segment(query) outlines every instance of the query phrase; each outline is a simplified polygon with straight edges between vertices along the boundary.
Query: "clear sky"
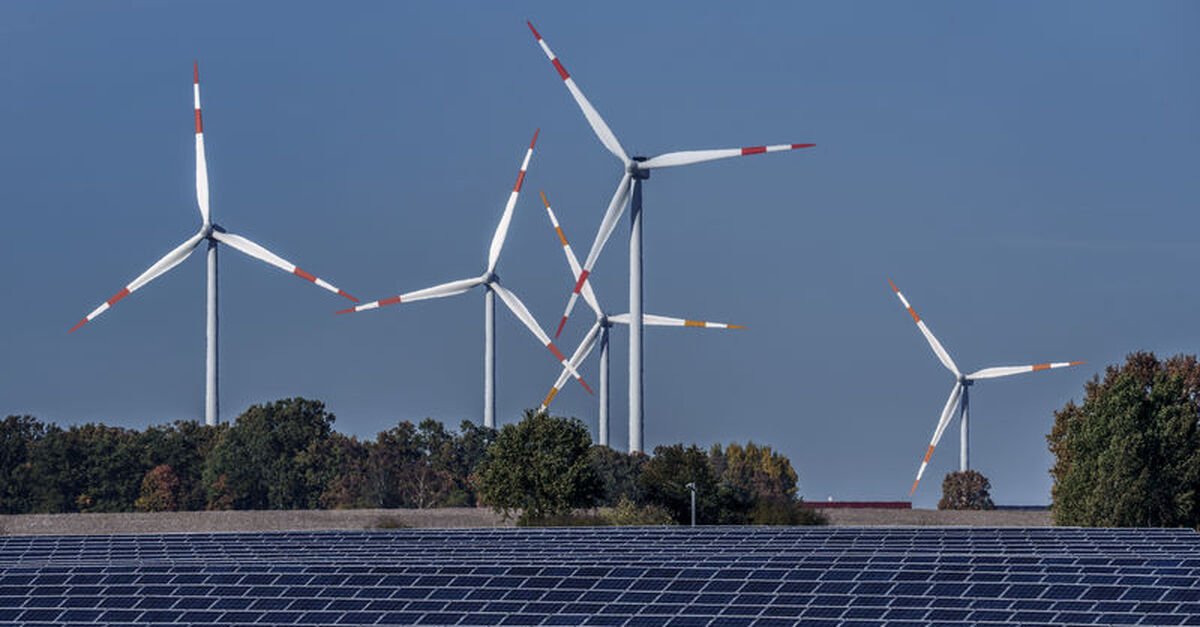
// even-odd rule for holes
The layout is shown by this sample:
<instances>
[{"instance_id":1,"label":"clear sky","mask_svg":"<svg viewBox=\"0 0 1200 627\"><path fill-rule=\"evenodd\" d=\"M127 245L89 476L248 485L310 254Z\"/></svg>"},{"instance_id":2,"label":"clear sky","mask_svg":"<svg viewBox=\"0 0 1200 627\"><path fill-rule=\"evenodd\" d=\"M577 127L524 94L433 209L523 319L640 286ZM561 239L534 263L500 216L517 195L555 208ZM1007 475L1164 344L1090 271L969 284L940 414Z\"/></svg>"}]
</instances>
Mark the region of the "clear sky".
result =
<instances>
[{"instance_id":1,"label":"clear sky","mask_svg":"<svg viewBox=\"0 0 1200 627\"><path fill-rule=\"evenodd\" d=\"M783 3L125 3L6 2L0 5L0 202L6 219L0 258L8 303L0 315L0 413L28 413L63 424L97 420L134 427L203 415L204 263L200 253L71 336L69 327L199 226L193 184L191 63L199 58L214 219L366 300L482 273L490 240L530 135L543 129L498 273L551 331L573 283L536 192L545 189L578 253L585 256L620 169L591 131L523 23L531 18L631 153L814 141L818 148L655 172L645 188L646 312L746 324L740 332L646 329L646 444L756 440L790 455L807 499L904 499L952 382L886 285L893 278L964 369L1084 358L1085 367L983 382L972 389L972 457L1001 503L1048 503L1051 417L1096 372L1136 349L1194 353L1200 345L1200 298L1196 286L1200 133L1200 6L1193 2ZM296 395L326 400L343 432L369 436L403 419L479 420L482 409L483 293L339 317L342 299L225 248L221 276L223 414L231 419L251 404ZM497 313L499 417L505 423L541 399L559 367L509 313ZM606 309L627 310L627 224L622 222L597 266L593 283ZM618 327L613 340L613 444L625 448L627 335ZM915 503L935 505L942 474L957 467L957 423L939 446ZM554 407L595 427L596 401L572 384ZM581 307L561 342L572 349L592 321ZM598 380L594 358L582 373Z\"/></svg>"}]
</instances>

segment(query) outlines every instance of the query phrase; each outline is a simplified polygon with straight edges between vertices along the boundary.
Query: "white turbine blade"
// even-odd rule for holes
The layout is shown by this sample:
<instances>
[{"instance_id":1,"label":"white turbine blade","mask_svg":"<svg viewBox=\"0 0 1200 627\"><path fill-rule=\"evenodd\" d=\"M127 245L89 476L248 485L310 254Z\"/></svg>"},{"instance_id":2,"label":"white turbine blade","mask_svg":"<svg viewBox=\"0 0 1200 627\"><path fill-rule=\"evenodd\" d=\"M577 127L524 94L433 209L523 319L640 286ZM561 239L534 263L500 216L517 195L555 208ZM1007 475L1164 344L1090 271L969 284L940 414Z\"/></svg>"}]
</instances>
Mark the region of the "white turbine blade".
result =
<instances>
[{"instance_id":1,"label":"white turbine blade","mask_svg":"<svg viewBox=\"0 0 1200 627\"><path fill-rule=\"evenodd\" d=\"M812 147L816 144L806 143L800 144L789 144L722 149L671 152L651 158L638 164L639 168L651 169L687 165L715 160L774 152L781 152Z\"/></svg>"},{"instance_id":2,"label":"white turbine blade","mask_svg":"<svg viewBox=\"0 0 1200 627\"><path fill-rule=\"evenodd\" d=\"M612 198L604 216L591 249L579 275L555 335L556 338L560 335L584 285L594 266L599 255L612 233L628 202L631 189L632 175L627 171L623 176Z\"/></svg>"},{"instance_id":3,"label":"white turbine blade","mask_svg":"<svg viewBox=\"0 0 1200 627\"><path fill-rule=\"evenodd\" d=\"M215 228L211 235L216 240L252 257L313 283L322 288L357 303L358 299L320 278L315 276L273 253L262 246L242 236L234 234Z\"/></svg>"},{"instance_id":4,"label":"white turbine blade","mask_svg":"<svg viewBox=\"0 0 1200 627\"><path fill-rule=\"evenodd\" d=\"M915 480L910 491L910 496L914 493L926 469L935 448L952 418L956 409L963 387L962 382L956 382L948 399L942 413L926 453L921 463Z\"/></svg>"},{"instance_id":5,"label":"white turbine blade","mask_svg":"<svg viewBox=\"0 0 1200 627\"><path fill-rule=\"evenodd\" d=\"M651 314L643 314L643 324L651 326L667 326L728 329L744 329L745 327L741 325L676 318ZM626 318L626 325L628 322L628 314L625 314Z\"/></svg>"},{"instance_id":6,"label":"white turbine blade","mask_svg":"<svg viewBox=\"0 0 1200 627\"><path fill-rule=\"evenodd\" d=\"M194 102L196 169L195 180L198 206L202 217L203 224L207 226L210 222L209 195L207 171L203 133L198 72L198 62L194 62Z\"/></svg>"},{"instance_id":7,"label":"white turbine blade","mask_svg":"<svg viewBox=\"0 0 1200 627\"><path fill-rule=\"evenodd\" d=\"M535 132L520 168L519 173L506 205L500 222L497 227L490 245L488 263L488 275L494 272L508 232L515 207L540 130L535 130Z\"/></svg>"},{"instance_id":8,"label":"white turbine blade","mask_svg":"<svg viewBox=\"0 0 1200 627\"><path fill-rule=\"evenodd\" d=\"M481 276L473 278L454 281L380 300L370 302L336 312L340 314L351 313L380 308L384 306L430 299L453 296L463 293L485 282Z\"/></svg>"},{"instance_id":9,"label":"white turbine blade","mask_svg":"<svg viewBox=\"0 0 1200 627\"><path fill-rule=\"evenodd\" d=\"M540 194L550 220L562 245L565 256L572 273L572 278L577 281L582 272L582 268L570 245L568 240L544 192ZM589 281L583 282L582 295L597 317L603 317L603 313Z\"/></svg>"},{"instance_id":10,"label":"white turbine blade","mask_svg":"<svg viewBox=\"0 0 1200 627\"><path fill-rule=\"evenodd\" d=\"M518 318L546 347L571 373L588 392L589 394L593 393L591 388L578 373L575 368L548 337L538 324L532 315L518 297L498 283L493 281L488 285Z\"/></svg>"},{"instance_id":11,"label":"white turbine blade","mask_svg":"<svg viewBox=\"0 0 1200 627\"><path fill-rule=\"evenodd\" d=\"M580 343L570 360L570 364L577 370L595 346L601 327L599 319ZM539 412L544 412L565 384L567 380L572 375L570 368L564 367L558 378L546 396L539 408Z\"/></svg>"},{"instance_id":12,"label":"white turbine blade","mask_svg":"<svg viewBox=\"0 0 1200 627\"><path fill-rule=\"evenodd\" d=\"M993 367L983 369L967 375L967 379L972 380L984 379L1001 377L1025 373L1080 365L1084 363L1083 361L1073 361L1069 362L1056 362L1019 366Z\"/></svg>"},{"instance_id":13,"label":"white turbine blade","mask_svg":"<svg viewBox=\"0 0 1200 627\"><path fill-rule=\"evenodd\" d=\"M928 328L924 322L911 306L908 301L891 280L889 278L889 284L903 305L911 315L921 332L943 365L953 373L956 378L962 376L956 365L948 353Z\"/></svg>"},{"instance_id":14,"label":"white turbine blade","mask_svg":"<svg viewBox=\"0 0 1200 627\"><path fill-rule=\"evenodd\" d=\"M527 21L528 26L540 46L555 68L578 105L596 135L605 147L624 164L628 165L631 161L614 134L597 111L580 90L565 68L532 24Z\"/></svg>"},{"instance_id":15,"label":"white turbine blade","mask_svg":"<svg viewBox=\"0 0 1200 627\"><path fill-rule=\"evenodd\" d=\"M205 237L202 230L166 254L140 275L113 296L96 308L72 327L68 332L73 332L106 311L118 302L176 266L188 257Z\"/></svg>"}]
</instances>

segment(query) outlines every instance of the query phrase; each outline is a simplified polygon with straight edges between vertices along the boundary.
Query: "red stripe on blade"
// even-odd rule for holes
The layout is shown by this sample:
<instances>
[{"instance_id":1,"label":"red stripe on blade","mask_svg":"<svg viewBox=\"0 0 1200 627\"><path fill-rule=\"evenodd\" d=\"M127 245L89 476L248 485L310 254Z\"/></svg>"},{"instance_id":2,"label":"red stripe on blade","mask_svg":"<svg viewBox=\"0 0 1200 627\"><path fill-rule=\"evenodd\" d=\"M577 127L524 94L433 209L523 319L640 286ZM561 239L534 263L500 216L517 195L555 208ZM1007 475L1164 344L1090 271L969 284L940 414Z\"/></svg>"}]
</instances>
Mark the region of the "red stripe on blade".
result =
<instances>
[{"instance_id":1,"label":"red stripe on blade","mask_svg":"<svg viewBox=\"0 0 1200 627\"><path fill-rule=\"evenodd\" d=\"M535 147L538 137L540 133L540 128L535 130L535 134L534 134L529 147L531 151Z\"/></svg>"},{"instance_id":2,"label":"red stripe on blade","mask_svg":"<svg viewBox=\"0 0 1200 627\"><path fill-rule=\"evenodd\" d=\"M548 343L547 347L561 362L565 362L566 360L565 356L561 352L553 343Z\"/></svg>"},{"instance_id":3,"label":"red stripe on blade","mask_svg":"<svg viewBox=\"0 0 1200 627\"><path fill-rule=\"evenodd\" d=\"M194 61L194 84L198 84L199 80L198 69L198 61Z\"/></svg>"},{"instance_id":4,"label":"red stripe on blade","mask_svg":"<svg viewBox=\"0 0 1200 627\"><path fill-rule=\"evenodd\" d=\"M757 146L753 147L742 148L741 151L742 156L764 153L766 152L766 146Z\"/></svg>"},{"instance_id":5,"label":"red stripe on blade","mask_svg":"<svg viewBox=\"0 0 1200 627\"><path fill-rule=\"evenodd\" d=\"M527 21L527 25L536 39L540 41L542 39L540 35L531 22L532 21Z\"/></svg>"},{"instance_id":6,"label":"red stripe on blade","mask_svg":"<svg viewBox=\"0 0 1200 627\"><path fill-rule=\"evenodd\" d=\"M804 148L815 147L815 144L809 143L807 144L791 144L791 148L794 149L800 149Z\"/></svg>"},{"instance_id":7,"label":"red stripe on blade","mask_svg":"<svg viewBox=\"0 0 1200 627\"><path fill-rule=\"evenodd\" d=\"M580 377L577 379L584 388L588 393L594 395L594 391L587 383L587 382Z\"/></svg>"},{"instance_id":8,"label":"red stripe on blade","mask_svg":"<svg viewBox=\"0 0 1200 627\"><path fill-rule=\"evenodd\" d=\"M574 293L578 294L581 290L583 285L586 281L589 275L590 274L588 270L583 270L580 275L574 288Z\"/></svg>"},{"instance_id":9,"label":"red stripe on blade","mask_svg":"<svg viewBox=\"0 0 1200 627\"><path fill-rule=\"evenodd\" d=\"M516 192L520 192L526 173L524 170L520 170L513 191Z\"/></svg>"},{"instance_id":10,"label":"red stripe on blade","mask_svg":"<svg viewBox=\"0 0 1200 627\"><path fill-rule=\"evenodd\" d=\"M390 298L379 301L379 306L384 306L401 303L401 296L395 296Z\"/></svg>"},{"instance_id":11,"label":"red stripe on blade","mask_svg":"<svg viewBox=\"0 0 1200 627\"><path fill-rule=\"evenodd\" d=\"M202 127L202 120L201 111L198 107L195 112L195 130L196 134L200 134L203 132Z\"/></svg>"},{"instance_id":12,"label":"red stripe on blade","mask_svg":"<svg viewBox=\"0 0 1200 627\"><path fill-rule=\"evenodd\" d=\"M339 289L337 293L341 296L350 300L356 303L360 302L359 299L349 294L344 291Z\"/></svg>"},{"instance_id":13,"label":"red stripe on blade","mask_svg":"<svg viewBox=\"0 0 1200 627\"><path fill-rule=\"evenodd\" d=\"M68 333L72 333L77 330L89 321L85 318L81 320L68 331Z\"/></svg>"},{"instance_id":14,"label":"red stripe on blade","mask_svg":"<svg viewBox=\"0 0 1200 627\"><path fill-rule=\"evenodd\" d=\"M112 297L106 301L110 307L130 294L130 290L128 288L124 288L119 292Z\"/></svg>"},{"instance_id":15,"label":"red stripe on blade","mask_svg":"<svg viewBox=\"0 0 1200 627\"><path fill-rule=\"evenodd\" d=\"M304 279L315 283L316 277L296 266L292 273Z\"/></svg>"},{"instance_id":16,"label":"red stripe on blade","mask_svg":"<svg viewBox=\"0 0 1200 627\"><path fill-rule=\"evenodd\" d=\"M561 320L556 331L555 336L557 339L560 335L568 319L565 315Z\"/></svg>"},{"instance_id":17,"label":"red stripe on blade","mask_svg":"<svg viewBox=\"0 0 1200 627\"><path fill-rule=\"evenodd\" d=\"M564 81L570 78L569 74L559 60L556 57L552 62L554 66Z\"/></svg>"}]
</instances>

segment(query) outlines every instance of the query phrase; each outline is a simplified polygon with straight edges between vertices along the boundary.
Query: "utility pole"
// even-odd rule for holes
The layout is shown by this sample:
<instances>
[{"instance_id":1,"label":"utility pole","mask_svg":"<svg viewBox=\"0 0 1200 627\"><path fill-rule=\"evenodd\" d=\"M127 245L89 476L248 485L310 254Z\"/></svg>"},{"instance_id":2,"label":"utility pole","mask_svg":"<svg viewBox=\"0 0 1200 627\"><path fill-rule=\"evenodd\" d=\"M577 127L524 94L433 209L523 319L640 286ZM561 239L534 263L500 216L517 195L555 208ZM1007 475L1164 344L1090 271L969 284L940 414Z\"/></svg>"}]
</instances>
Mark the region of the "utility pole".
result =
<instances>
[{"instance_id":1,"label":"utility pole","mask_svg":"<svg viewBox=\"0 0 1200 627\"><path fill-rule=\"evenodd\" d=\"M697 488L695 482L690 482L684 486L690 490L691 506L690 512L691 516L691 525L693 528L696 524L696 496Z\"/></svg>"}]
</instances>

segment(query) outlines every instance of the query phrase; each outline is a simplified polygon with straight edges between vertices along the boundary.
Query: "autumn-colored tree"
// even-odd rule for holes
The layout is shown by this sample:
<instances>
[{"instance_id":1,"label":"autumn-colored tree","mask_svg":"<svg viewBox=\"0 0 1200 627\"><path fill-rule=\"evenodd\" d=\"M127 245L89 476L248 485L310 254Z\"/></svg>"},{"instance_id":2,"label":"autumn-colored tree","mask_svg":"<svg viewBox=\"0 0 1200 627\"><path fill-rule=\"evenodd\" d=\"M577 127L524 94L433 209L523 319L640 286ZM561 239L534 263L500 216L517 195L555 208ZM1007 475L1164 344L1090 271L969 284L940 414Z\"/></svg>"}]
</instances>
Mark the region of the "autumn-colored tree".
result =
<instances>
[{"instance_id":1,"label":"autumn-colored tree","mask_svg":"<svg viewBox=\"0 0 1200 627\"><path fill-rule=\"evenodd\" d=\"M180 482L171 466L164 464L155 467L146 473L143 479L139 498L135 502L135 507L138 511L151 512L178 511Z\"/></svg>"},{"instance_id":2,"label":"autumn-colored tree","mask_svg":"<svg viewBox=\"0 0 1200 627\"><path fill-rule=\"evenodd\" d=\"M991 488L989 480L977 470L968 470L947 473L943 482L943 493L938 505L939 510L991 510L995 507L989 493Z\"/></svg>"},{"instance_id":3,"label":"autumn-colored tree","mask_svg":"<svg viewBox=\"0 0 1200 627\"><path fill-rule=\"evenodd\" d=\"M1085 395L1081 405L1072 401L1055 413L1055 424L1047 439L1056 462L1050 472L1053 477L1052 508L1055 524L1081 526L1199 526L1200 522L1200 369L1195 356L1178 355L1162 361L1149 351L1130 354L1124 364L1107 366L1103 378L1097 375L1085 385Z\"/></svg>"}]
</instances>

